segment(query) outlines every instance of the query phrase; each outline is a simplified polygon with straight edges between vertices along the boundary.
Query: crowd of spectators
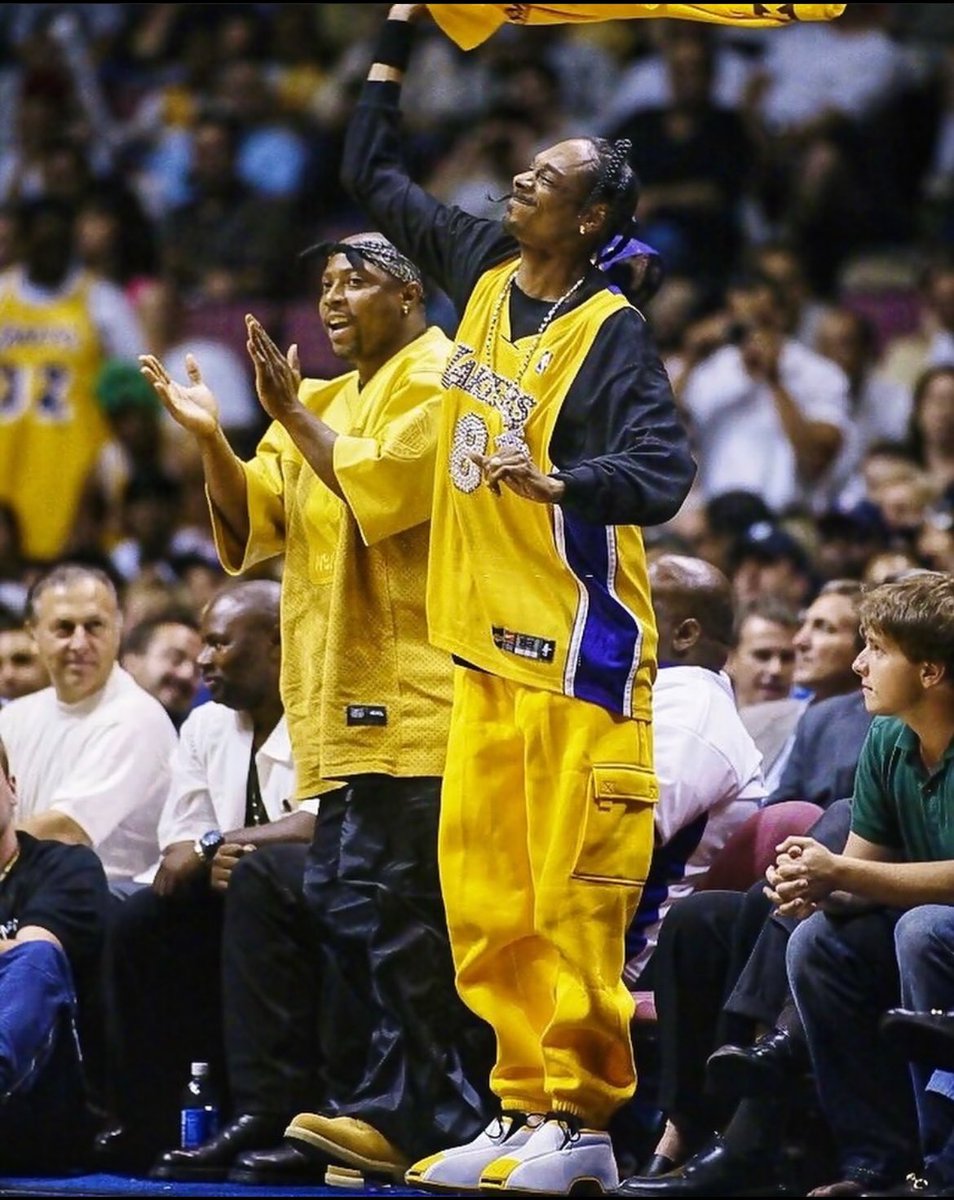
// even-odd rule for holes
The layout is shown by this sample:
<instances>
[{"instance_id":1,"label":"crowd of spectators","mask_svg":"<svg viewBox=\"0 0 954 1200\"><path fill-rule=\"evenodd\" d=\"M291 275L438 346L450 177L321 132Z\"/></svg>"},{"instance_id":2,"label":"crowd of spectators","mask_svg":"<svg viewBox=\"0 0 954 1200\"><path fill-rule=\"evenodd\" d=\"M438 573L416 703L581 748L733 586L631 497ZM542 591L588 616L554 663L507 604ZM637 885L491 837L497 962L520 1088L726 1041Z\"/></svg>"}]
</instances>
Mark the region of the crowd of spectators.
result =
<instances>
[{"instance_id":1,"label":"crowd of spectators","mask_svg":"<svg viewBox=\"0 0 954 1200\"><path fill-rule=\"evenodd\" d=\"M952 554L950 487L954 470L954 202L954 27L944 11L925 5L853 4L836 21L776 31L672 21L618 21L586 26L506 27L477 51L463 53L433 25L421 32L404 106L413 171L432 193L478 214L495 213L513 175L540 146L571 132L628 137L643 187L637 215L643 235L661 254L666 278L646 308L691 429L700 469L696 489L677 519L652 535L729 567L742 592L788 573L796 605L827 576L889 574L908 562L949 568ZM40 312L71 302L91 325L74 393L15 337L0 345L5 381L1 451L0 600L19 607L33 562L67 553L103 559L147 609L149 591L201 602L216 574L198 463L129 366L141 352L156 353L180 379L192 352L223 407L222 422L239 454L250 453L264 427L245 350L244 311L253 311L280 344L298 343L304 373L328 377L341 372L314 319L314 280L299 252L320 239L363 228L364 220L338 181L341 139L384 6L272 5L5 5L0 28L0 270L23 273ZM743 561L727 563L712 506L727 491L749 491L764 505L729 515L731 535L756 528ZM427 299L430 318L451 333L458 314L433 286ZM51 420L33 422L29 436L12 422L31 401ZM76 299L74 270L89 271L92 285Z\"/></svg>"},{"instance_id":2,"label":"crowd of spectators","mask_svg":"<svg viewBox=\"0 0 954 1200\"><path fill-rule=\"evenodd\" d=\"M714 660L693 649L681 666L720 672L761 759L761 779L740 776L722 799L749 805L812 798L823 807L848 794L859 747L828 747L822 759L831 769L809 798L806 739L847 711L858 722L858 603L864 589L921 570L954 572L954 21L946 5L850 4L838 20L769 31L660 20L502 30L476 51L463 53L433 25L422 25L402 103L413 174L433 195L479 216L497 216L512 179L541 148L578 133L629 139L642 186L636 220L663 263L662 284L644 307L691 438L699 474L678 516L644 533L657 581L699 559L728 582L722 608L735 622ZM269 420L256 399L245 314L253 313L280 346L298 344L303 375L329 379L347 369L331 352L316 313L316 278L305 248L363 230L368 222L340 185L341 146L386 5L7 4L0 11L0 707L36 692L35 721L22 705L23 737L67 736L70 669L33 635L50 615L29 589L51 565L65 560L94 572L63 585L90 590L107 647L99 667L128 728L115 753L143 770L121 669L156 700L146 715L162 729L148 748L161 759L189 714L210 698L198 668L208 603L227 581L214 542L199 451L164 412L137 359L151 353L181 382L192 354L219 403L222 429L238 457L250 457ZM88 838L91 792L33 833L93 845L111 887L145 881L160 849L156 798L135 864L111 861L108 828ZM426 289L427 318L452 336L459 313L433 284ZM280 556L245 571L248 580L281 579ZM23 818L43 782L20 779ZM165 768L155 763L153 792L167 791ZM699 1138L685 1137L678 1161L697 1151ZM58 321L76 336L43 340Z\"/></svg>"}]
</instances>

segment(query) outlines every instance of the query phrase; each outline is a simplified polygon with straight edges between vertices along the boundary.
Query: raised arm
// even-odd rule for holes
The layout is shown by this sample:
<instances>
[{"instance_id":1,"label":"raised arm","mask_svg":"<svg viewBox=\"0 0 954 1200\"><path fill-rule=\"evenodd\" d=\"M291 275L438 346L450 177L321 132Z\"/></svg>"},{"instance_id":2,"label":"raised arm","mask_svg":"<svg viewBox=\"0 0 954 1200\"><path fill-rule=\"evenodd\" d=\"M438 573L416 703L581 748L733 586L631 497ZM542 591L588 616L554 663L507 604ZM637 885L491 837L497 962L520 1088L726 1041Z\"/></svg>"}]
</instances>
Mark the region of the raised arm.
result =
<instances>
[{"instance_id":1,"label":"raised arm","mask_svg":"<svg viewBox=\"0 0 954 1200\"><path fill-rule=\"evenodd\" d=\"M342 184L390 240L445 290L461 312L476 279L485 268L516 254L516 243L504 232L498 222L475 217L454 206L443 204L410 179L404 160L401 138L400 89L413 47L414 23L426 6L422 5L393 5L382 28L366 83L347 130L342 159Z\"/></svg>"}]
</instances>

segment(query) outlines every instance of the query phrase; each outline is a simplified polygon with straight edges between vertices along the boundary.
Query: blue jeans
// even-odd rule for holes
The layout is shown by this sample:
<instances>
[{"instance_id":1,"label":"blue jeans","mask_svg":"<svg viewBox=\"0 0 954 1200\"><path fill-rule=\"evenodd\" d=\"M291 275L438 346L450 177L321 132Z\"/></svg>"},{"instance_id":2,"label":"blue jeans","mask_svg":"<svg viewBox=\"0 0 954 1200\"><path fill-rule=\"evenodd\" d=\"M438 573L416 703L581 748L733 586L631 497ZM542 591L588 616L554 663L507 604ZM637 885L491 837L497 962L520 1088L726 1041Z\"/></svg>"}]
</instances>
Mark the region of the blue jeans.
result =
<instances>
[{"instance_id":1,"label":"blue jeans","mask_svg":"<svg viewBox=\"0 0 954 1200\"><path fill-rule=\"evenodd\" d=\"M902 1007L917 1011L954 1009L954 906L934 904L913 908L900 917L895 930L896 955L900 970ZM916 1101L923 1159L935 1178L954 1185L954 1075L950 1072L935 1071L927 1064L913 1062L910 1067Z\"/></svg>"},{"instance_id":2,"label":"blue jeans","mask_svg":"<svg viewBox=\"0 0 954 1200\"><path fill-rule=\"evenodd\" d=\"M18 943L0 955L0 1167L38 1166L49 1162L62 1151L66 1154L73 1149L73 1136L81 1133L85 1108L85 1091L76 1025L77 1004L69 962L61 948L45 941Z\"/></svg>"},{"instance_id":3,"label":"blue jeans","mask_svg":"<svg viewBox=\"0 0 954 1200\"><path fill-rule=\"evenodd\" d=\"M821 1107L834 1136L843 1178L874 1186L893 1183L910 1171L917 1157L917 1129L908 1063L889 1048L879 1034L879 1021L885 1009L899 1004L901 989L894 937L896 925L921 910L903 915L897 910L879 909L850 917L833 917L818 912L793 929L786 952L789 983L804 1028ZM913 976L918 973L905 961L902 973Z\"/></svg>"}]
</instances>

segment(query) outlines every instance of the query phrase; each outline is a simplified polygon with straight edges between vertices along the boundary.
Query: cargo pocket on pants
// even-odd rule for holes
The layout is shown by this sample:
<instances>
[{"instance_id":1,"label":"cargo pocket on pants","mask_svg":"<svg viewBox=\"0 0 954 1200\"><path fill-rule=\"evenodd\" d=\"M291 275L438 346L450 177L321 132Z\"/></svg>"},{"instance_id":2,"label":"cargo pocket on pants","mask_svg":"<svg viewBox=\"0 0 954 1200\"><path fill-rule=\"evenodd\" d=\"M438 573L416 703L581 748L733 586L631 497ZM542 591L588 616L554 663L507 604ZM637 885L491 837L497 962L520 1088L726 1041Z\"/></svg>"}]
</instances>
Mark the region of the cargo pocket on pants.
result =
<instances>
[{"instance_id":1,"label":"cargo pocket on pants","mask_svg":"<svg viewBox=\"0 0 954 1200\"><path fill-rule=\"evenodd\" d=\"M572 873L574 878L606 883L642 886L648 873L654 844L654 813L659 794L658 781L653 771L638 767L617 765L595 765L592 770L582 843Z\"/></svg>"}]
</instances>

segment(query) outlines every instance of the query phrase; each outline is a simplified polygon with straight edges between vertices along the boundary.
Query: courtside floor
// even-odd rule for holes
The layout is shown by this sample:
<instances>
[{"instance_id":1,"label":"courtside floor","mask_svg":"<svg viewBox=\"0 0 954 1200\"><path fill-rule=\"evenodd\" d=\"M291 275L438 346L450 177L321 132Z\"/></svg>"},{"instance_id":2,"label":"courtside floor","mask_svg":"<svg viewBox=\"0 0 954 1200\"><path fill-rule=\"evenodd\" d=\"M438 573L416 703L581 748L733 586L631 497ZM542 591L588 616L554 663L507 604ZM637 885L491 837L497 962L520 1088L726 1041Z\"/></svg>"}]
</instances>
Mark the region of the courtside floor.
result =
<instances>
[{"instance_id":1,"label":"courtside floor","mask_svg":"<svg viewBox=\"0 0 954 1200\"><path fill-rule=\"evenodd\" d=\"M0 1196L19 1197L208 1197L313 1197L317 1196L340 1197L355 1195L380 1197L421 1196L423 1192L384 1184L366 1184L361 1191L316 1185L278 1188L222 1183L174 1183L114 1174L85 1174L68 1176L0 1176Z\"/></svg>"}]
</instances>

